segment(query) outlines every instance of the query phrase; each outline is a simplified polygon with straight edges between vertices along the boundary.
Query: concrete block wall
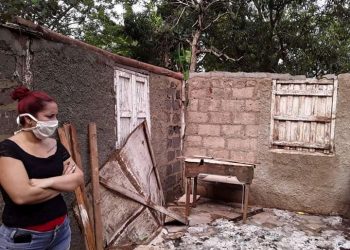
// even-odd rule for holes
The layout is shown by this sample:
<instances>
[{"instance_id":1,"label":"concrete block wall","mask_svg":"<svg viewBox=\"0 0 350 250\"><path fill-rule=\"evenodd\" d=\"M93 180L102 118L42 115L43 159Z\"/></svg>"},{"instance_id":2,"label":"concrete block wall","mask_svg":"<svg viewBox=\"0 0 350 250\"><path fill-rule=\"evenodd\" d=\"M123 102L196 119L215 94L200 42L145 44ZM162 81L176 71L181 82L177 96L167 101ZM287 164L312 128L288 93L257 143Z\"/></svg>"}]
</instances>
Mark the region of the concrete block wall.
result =
<instances>
[{"instance_id":1,"label":"concrete block wall","mask_svg":"<svg viewBox=\"0 0 350 250\"><path fill-rule=\"evenodd\" d=\"M166 200L168 201L172 201L182 193L182 162L175 157L181 156L181 122L182 104L181 97L182 81L179 81L172 78L151 74L150 77L150 96L151 118L152 123L151 134L153 149L154 150L157 164L161 177Z\"/></svg>"},{"instance_id":2,"label":"concrete block wall","mask_svg":"<svg viewBox=\"0 0 350 250\"><path fill-rule=\"evenodd\" d=\"M205 155L212 156L216 158L223 158L237 161L250 162L254 163L256 160L256 154L258 131L258 118L259 110L257 84L258 79L240 78L227 78L224 73L218 74L209 80L207 76L195 76L191 78L188 83L188 89L189 103L186 114L186 122L185 155Z\"/></svg>"},{"instance_id":3,"label":"concrete block wall","mask_svg":"<svg viewBox=\"0 0 350 250\"><path fill-rule=\"evenodd\" d=\"M335 123L335 153L330 155L300 152L289 150L272 150L270 143L270 134L272 79L285 79L296 80L305 79L305 76L293 76L286 74L209 72L211 73L195 73L191 75L188 84L188 98L189 104L186 112L187 126L185 140L185 155L198 154L226 158L238 161L255 162L256 166L250 194L249 203L261 206L320 214L337 214L350 217L350 199L348 194L350 186L350 171L349 167L350 159L350 136L349 129L350 117L349 113L350 93L350 74L342 74L337 77L339 83ZM199 194L216 199L240 201L240 192L232 185L199 183ZM334 79L334 75L324 77Z\"/></svg>"}]
</instances>

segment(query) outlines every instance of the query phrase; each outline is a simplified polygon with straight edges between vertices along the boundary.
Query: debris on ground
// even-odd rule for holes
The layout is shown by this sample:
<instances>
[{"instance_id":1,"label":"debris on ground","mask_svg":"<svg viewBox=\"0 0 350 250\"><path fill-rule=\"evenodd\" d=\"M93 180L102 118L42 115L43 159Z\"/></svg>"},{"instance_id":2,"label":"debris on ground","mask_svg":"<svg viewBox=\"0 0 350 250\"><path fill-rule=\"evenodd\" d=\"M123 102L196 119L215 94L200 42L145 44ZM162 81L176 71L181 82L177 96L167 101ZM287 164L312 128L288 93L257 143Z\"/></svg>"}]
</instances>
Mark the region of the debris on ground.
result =
<instances>
[{"instance_id":1,"label":"debris on ground","mask_svg":"<svg viewBox=\"0 0 350 250\"><path fill-rule=\"evenodd\" d=\"M162 240L154 244L150 244L147 249L184 249L188 250L195 249L206 249L210 250L227 249L262 250L278 249L285 250L307 250L326 249L343 250L350 249L350 228L348 221L338 216L320 216L303 213L304 214L275 209L265 209L262 213L255 215L248 219L246 224L239 222L233 222L226 219L218 219L211 223L196 225L188 227L186 231L178 232L174 235L169 231L161 236Z\"/></svg>"}]
</instances>

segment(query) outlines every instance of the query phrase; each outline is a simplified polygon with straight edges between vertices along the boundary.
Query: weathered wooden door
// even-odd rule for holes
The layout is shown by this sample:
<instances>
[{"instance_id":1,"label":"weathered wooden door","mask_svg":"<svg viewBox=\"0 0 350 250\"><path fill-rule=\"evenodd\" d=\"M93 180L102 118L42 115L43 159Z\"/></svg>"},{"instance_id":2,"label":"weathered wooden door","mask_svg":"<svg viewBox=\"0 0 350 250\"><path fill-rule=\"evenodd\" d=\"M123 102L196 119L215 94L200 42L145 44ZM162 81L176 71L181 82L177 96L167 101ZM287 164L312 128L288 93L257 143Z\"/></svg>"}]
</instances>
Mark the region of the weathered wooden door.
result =
<instances>
[{"instance_id":1,"label":"weathered wooden door","mask_svg":"<svg viewBox=\"0 0 350 250\"><path fill-rule=\"evenodd\" d=\"M274 80L272 89L271 122L270 138L272 147L291 150L314 152L331 153L334 149L334 136L336 107L337 87L337 80L333 79L308 79L304 80Z\"/></svg>"},{"instance_id":2,"label":"weathered wooden door","mask_svg":"<svg viewBox=\"0 0 350 250\"><path fill-rule=\"evenodd\" d=\"M150 116L149 93L149 76L128 70L117 68L115 72L114 84L116 93L116 108L115 106L117 123L116 134L117 136L116 141L116 145L118 148L122 146L130 132L145 120L146 120L150 128Z\"/></svg>"}]
</instances>

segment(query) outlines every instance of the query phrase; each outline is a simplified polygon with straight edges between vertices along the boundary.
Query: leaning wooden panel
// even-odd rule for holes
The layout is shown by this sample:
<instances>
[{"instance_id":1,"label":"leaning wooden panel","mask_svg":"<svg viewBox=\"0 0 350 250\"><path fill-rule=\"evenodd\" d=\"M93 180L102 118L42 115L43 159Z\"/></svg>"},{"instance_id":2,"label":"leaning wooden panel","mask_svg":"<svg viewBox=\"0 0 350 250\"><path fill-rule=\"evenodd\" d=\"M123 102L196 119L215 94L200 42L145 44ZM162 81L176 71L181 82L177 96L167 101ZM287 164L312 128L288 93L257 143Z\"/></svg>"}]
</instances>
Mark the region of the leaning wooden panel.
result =
<instances>
[{"instance_id":1,"label":"leaning wooden panel","mask_svg":"<svg viewBox=\"0 0 350 250\"><path fill-rule=\"evenodd\" d=\"M104 237L106 240L105 245L107 249L111 248L145 244L154 237L161 228L164 222L164 216L159 212L164 204L164 200L159 178L150 146L150 141L146 131L147 127L145 122L137 127L128 137L123 147L112 155L104 166L100 170L101 207L104 224ZM148 204L153 204L159 209L152 209ZM113 186L118 192L107 186ZM131 198L130 194L135 194Z\"/></svg>"},{"instance_id":2,"label":"leaning wooden panel","mask_svg":"<svg viewBox=\"0 0 350 250\"><path fill-rule=\"evenodd\" d=\"M160 182L157 172L158 172L154 164L151 153L151 149L149 145L149 139L146 132L147 127L146 122L143 122L131 133L123 147L120 150L118 156L118 163L122 166L122 170L126 173L129 179L140 194L148 198L154 203L158 205L164 205L163 194ZM160 212L158 215L160 220L163 220Z\"/></svg>"},{"instance_id":3,"label":"leaning wooden panel","mask_svg":"<svg viewBox=\"0 0 350 250\"><path fill-rule=\"evenodd\" d=\"M101 206L101 210L102 218L104 222L104 236L107 246L111 242L116 240L117 233L120 229L134 213L134 212L142 207L141 205L129 199L115 194L100 185ZM116 184L121 186L129 190L136 192L136 190L122 171L120 166L116 159L114 159L106 163L100 170L100 176L109 181Z\"/></svg>"}]
</instances>

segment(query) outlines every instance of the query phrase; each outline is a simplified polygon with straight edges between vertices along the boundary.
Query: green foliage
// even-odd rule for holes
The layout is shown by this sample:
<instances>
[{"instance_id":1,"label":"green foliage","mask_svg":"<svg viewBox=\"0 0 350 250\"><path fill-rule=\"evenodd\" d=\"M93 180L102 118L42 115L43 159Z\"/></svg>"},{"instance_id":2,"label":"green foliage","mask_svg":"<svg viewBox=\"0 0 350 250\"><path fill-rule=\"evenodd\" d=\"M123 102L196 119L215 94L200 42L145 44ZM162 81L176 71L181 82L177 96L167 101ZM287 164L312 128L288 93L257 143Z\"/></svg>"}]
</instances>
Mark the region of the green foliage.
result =
<instances>
[{"instance_id":1,"label":"green foliage","mask_svg":"<svg viewBox=\"0 0 350 250\"><path fill-rule=\"evenodd\" d=\"M258 71L300 74L315 76L330 73L336 74L350 71L350 21L350 0L327 0L323 1L311 0L201 0L202 7L191 0L60 0L0 0L0 18L3 22L11 20L11 16L16 15L35 21L61 33L73 36L107 50L146 62L182 72L187 76L192 54L197 55L197 71L203 70L208 71L214 70L254 72ZM114 8L117 3L123 4L125 14L121 18ZM193 52L191 46L194 35L199 30L200 36ZM134 4L142 4L146 7L140 12L133 12Z\"/></svg>"}]
</instances>

